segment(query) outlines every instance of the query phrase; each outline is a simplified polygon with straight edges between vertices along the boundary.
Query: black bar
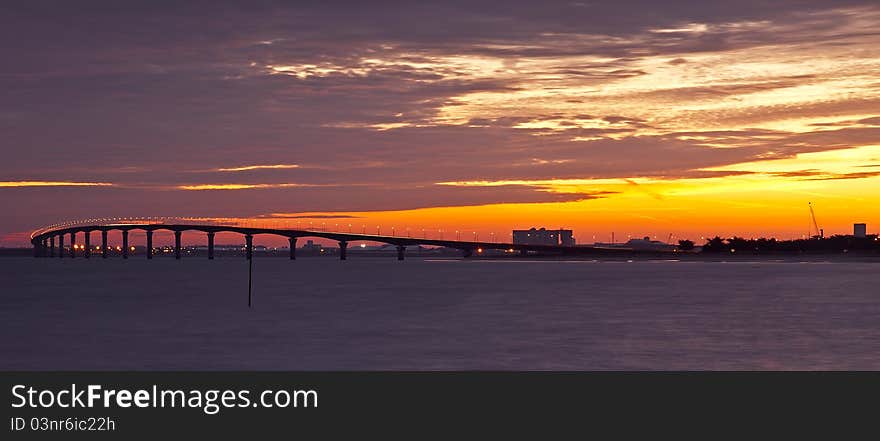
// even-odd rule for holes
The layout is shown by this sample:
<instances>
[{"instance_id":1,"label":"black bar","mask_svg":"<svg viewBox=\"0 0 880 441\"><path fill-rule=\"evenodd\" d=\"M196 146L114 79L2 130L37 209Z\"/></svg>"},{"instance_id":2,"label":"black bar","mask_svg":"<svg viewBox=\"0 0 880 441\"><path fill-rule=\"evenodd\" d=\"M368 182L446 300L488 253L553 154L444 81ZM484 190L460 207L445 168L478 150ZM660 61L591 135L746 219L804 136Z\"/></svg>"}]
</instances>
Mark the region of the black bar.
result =
<instances>
[{"instance_id":1,"label":"black bar","mask_svg":"<svg viewBox=\"0 0 880 441\"><path fill-rule=\"evenodd\" d=\"M872 404L880 391L880 373L747 373L479 372L6 372L2 376L7 398L7 433L34 435L30 429L13 431L11 425L20 417L29 425L33 417L53 419L103 417L114 420L115 429L109 439L159 437L179 439L184 435L197 434L199 439L238 437L281 432L332 440L351 433L386 438L391 434L417 440L427 433L468 440L468 434L491 433L491 439L519 438L538 439L588 439L612 432L615 439L628 439L644 431L652 439L692 432L701 434L716 433L753 435L781 428L787 436L799 430L813 431L823 424L840 438L860 428L875 430L876 410ZM95 407L10 408L21 401L11 393L16 385L54 392L100 386L100 391L115 390L107 408L100 399ZM201 401L183 406L158 407L158 397L163 390L184 390L186 397L201 396ZM144 391L150 398L141 401L145 406L118 407L116 399L119 390ZM299 394L298 407L274 405L276 391L311 391L315 394ZM234 397L225 404L220 399L223 390L233 391ZM264 407L259 395L268 390L270 407ZM241 390L248 390L246 406L238 399ZM217 391L209 406L206 393ZM843 425L834 418L845 418Z\"/></svg>"}]
</instances>

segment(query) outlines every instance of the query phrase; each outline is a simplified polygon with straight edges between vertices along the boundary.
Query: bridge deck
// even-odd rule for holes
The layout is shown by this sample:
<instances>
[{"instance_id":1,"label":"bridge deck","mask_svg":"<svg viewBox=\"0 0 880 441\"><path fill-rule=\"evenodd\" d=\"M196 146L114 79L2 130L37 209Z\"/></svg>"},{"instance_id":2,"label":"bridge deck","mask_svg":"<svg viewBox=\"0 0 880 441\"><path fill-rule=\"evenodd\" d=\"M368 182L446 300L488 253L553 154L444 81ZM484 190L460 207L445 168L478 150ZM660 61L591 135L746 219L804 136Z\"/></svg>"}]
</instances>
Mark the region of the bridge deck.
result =
<instances>
[{"instance_id":1,"label":"bridge deck","mask_svg":"<svg viewBox=\"0 0 880 441\"><path fill-rule=\"evenodd\" d=\"M313 237L330 239L340 243L340 257L345 259L348 242L359 241L369 241L390 244L398 247L399 258L402 259L404 247L420 245L461 249L467 257L477 250L506 250L527 252L570 254L609 254L632 253L637 251L625 248L601 248L589 246L565 246L522 244L495 242L434 239L310 230L249 227L224 225L142 223L108 223L89 225L77 225L44 229L34 233L32 237L36 257L54 256L54 238L59 238L59 254L63 254L63 239L65 235L70 236L72 246L77 233L86 233L86 244L88 244L91 231L100 231L102 238L102 255L106 258L107 232L117 230L122 232L125 245L122 256L127 258L128 232L134 230L147 231L148 258L152 258L152 232L164 230L175 232L175 255L180 258L180 234L186 231L196 231L208 234L209 258L213 258L213 234L228 232L245 235L247 242L247 254L249 259L253 249L252 237L258 235L274 235L288 238L291 243L291 258L294 258L295 239L302 237ZM71 256L75 255L75 249L71 249ZM90 250L84 250L87 258Z\"/></svg>"}]
</instances>

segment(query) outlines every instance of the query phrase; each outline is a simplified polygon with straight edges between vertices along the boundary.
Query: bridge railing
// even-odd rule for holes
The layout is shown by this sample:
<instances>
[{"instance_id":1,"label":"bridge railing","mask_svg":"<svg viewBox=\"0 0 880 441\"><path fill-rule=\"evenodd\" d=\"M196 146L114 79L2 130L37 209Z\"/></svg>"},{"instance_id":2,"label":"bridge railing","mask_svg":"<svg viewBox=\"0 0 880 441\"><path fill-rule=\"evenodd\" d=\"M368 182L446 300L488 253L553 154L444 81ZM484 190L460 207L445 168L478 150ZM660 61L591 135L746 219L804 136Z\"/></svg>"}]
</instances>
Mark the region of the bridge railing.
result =
<instances>
[{"instance_id":1,"label":"bridge railing","mask_svg":"<svg viewBox=\"0 0 880 441\"><path fill-rule=\"evenodd\" d=\"M229 219L224 219L201 217L173 217L169 216L165 217L127 217L97 218L70 220L44 226L33 231L30 236L31 239L41 234L56 230L80 226L99 226L122 225L130 224L137 225L170 224L204 225L237 224Z\"/></svg>"}]
</instances>

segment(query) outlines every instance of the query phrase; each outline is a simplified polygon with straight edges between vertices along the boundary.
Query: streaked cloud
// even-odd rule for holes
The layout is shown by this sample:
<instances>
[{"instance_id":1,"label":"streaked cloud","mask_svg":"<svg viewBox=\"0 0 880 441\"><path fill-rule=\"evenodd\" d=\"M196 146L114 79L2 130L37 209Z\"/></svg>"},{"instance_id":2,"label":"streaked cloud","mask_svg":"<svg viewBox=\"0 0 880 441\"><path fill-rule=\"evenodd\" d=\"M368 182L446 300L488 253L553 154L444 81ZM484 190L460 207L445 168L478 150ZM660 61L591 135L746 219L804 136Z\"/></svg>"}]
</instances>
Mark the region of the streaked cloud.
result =
<instances>
[{"instance_id":1,"label":"streaked cloud","mask_svg":"<svg viewBox=\"0 0 880 441\"><path fill-rule=\"evenodd\" d=\"M285 188L307 187L307 184L283 183L276 183L274 184L204 184L182 185L174 187L181 190L197 191L210 190L237 190L260 189Z\"/></svg>"},{"instance_id":2,"label":"streaked cloud","mask_svg":"<svg viewBox=\"0 0 880 441\"><path fill-rule=\"evenodd\" d=\"M102 187L113 186L116 184L101 182L77 182L55 181L0 181L0 187L4 188L25 187Z\"/></svg>"},{"instance_id":3,"label":"streaked cloud","mask_svg":"<svg viewBox=\"0 0 880 441\"><path fill-rule=\"evenodd\" d=\"M217 168L213 171L224 172L235 172L255 170L259 170L288 169L293 169L301 167L297 164L266 164L262 165L251 165L234 167L222 168Z\"/></svg>"}]
</instances>

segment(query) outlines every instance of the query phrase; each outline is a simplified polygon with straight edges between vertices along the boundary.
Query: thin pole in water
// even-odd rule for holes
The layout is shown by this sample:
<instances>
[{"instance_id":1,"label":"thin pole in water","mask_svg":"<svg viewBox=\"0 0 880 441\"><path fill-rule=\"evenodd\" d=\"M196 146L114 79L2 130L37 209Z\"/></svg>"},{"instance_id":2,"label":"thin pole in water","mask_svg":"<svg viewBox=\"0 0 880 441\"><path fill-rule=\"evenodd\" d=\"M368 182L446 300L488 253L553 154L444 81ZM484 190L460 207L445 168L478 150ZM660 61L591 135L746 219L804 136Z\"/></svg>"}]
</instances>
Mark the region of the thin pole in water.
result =
<instances>
[{"instance_id":1,"label":"thin pole in water","mask_svg":"<svg viewBox=\"0 0 880 441\"><path fill-rule=\"evenodd\" d=\"M251 308L252 306L252 278L253 262L253 258L252 258L248 260L249 262L249 274L248 295L248 307Z\"/></svg>"}]
</instances>

